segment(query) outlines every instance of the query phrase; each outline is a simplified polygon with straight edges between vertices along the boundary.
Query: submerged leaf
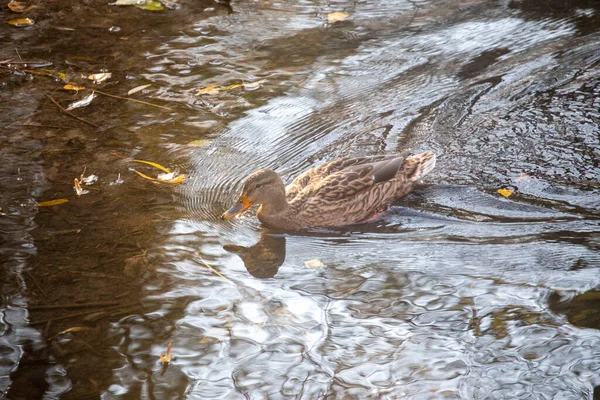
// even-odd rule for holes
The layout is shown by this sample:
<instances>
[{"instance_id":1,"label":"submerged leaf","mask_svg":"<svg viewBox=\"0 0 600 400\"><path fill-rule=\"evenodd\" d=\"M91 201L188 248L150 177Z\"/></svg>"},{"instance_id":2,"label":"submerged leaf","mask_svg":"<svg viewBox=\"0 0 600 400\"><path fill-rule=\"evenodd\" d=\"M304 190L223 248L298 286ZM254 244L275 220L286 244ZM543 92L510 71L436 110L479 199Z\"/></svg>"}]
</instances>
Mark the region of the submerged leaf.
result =
<instances>
[{"instance_id":1,"label":"submerged leaf","mask_svg":"<svg viewBox=\"0 0 600 400\"><path fill-rule=\"evenodd\" d=\"M346 13L342 12L332 12L327 15L327 20L332 23L342 21L349 17L350 15Z\"/></svg>"},{"instance_id":2,"label":"submerged leaf","mask_svg":"<svg viewBox=\"0 0 600 400\"><path fill-rule=\"evenodd\" d=\"M305 266L308 268L317 268L324 267L324 265L321 260L317 259L313 259L311 260L305 261Z\"/></svg>"},{"instance_id":3,"label":"submerged leaf","mask_svg":"<svg viewBox=\"0 0 600 400\"><path fill-rule=\"evenodd\" d=\"M503 196L507 198L513 193L513 190L509 189L498 189L497 192Z\"/></svg>"},{"instance_id":4,"label":"submerged leaf","mask_svg":"<svg viewBox=\"0 0 600 400\"><path fill-rule=\"evenodd\" d=\"M208 94L212 95L214 94L218 94L219 92L218 86L214 85L213 86L209 86L205 88L201 89L197 91L196 95Z\"/></svg>"},{"instance_id":5,"label":"submerged leaf","mask_svg":"<svg viewBox=\"0 0 600 400\"><path fill-rule=\"evenodd\" d=\"M147 84L145 85L139 86L132 89L128 91L127 95L131 95L147 88L151 86L151 84Z\"/></svg>"},{"instance_id":6,"label":"submerged leaf","mask_svg":"<svg viewBox=\"0 0 600 400\"><path fill-rule=\"evenodd\" d=\"M94 83L100 83L106 80L112 76L112 73L104 72L106 73L102 73L92 74L88 76L88 79L94 81Z\"/></svg>"},{"instance_id":7,"label":"submerged leaf","mask_svg":"<svg viewBox=\"0 0 600 400\"><path fill-rule=\"evenodd\" d=\"M28 5L27 3L18 1L12 1L7 4L7 5L10 10L17 13L23 13L29 11L37 6L33 5Z\"/></svg>"},{"instance_id":8,"label":"submerged leaf","mask_svg":"<svg viewBox=\"0 0 600 400\"><path fill-rule=\"evenodd\" d=\"M199 139L190 142L187 144L188 146L197 147L201 147L206 145L210 143L210 140L203 139Z\"/></svg>"},{"instance_id":9,"label":"submerged leaf","mask_svg":"<svg viewBox=\"0 0 600 400\"><path fill-rule=\"evenodd\" d=\"M162 354L161 352L160 356L161 362L165 364L170 363L172 358L172 353L171 340L168 344L166 354Z\"/></svg>"},{"instance_id":10,"label":"submerged leaf","mask_svg":"<svg viewBox=\"0 0 600 400\"><path fill-rule=\"evenodd\" d=\"M72 103L65 109L68 111L79 108L88 106L96 96L96 94L95 93L91 93L91 94L78 101Z\"/></svg>"},{"instance_id":11,"label":"submerged leaf","mask_svg":"<svg viewBox=\"0 0 600 400\"><path fill-rule=\"evenodd\" d=\"M63 204L67 202L68 202L68 200L64 198L60 198L62 199L57 199L48 201L40 202L36 204L39 207L48 207Z\"/></svg>"},{"instance_id":12,"label":"submerged leaf","mask_svg":"<svg viewBox=\"0 0 600 400\"><path fill-rule=\"evenodd\" d=\"M77 91L85 90L85 87L77 85L78 84L68 83L67 84L63 86L63 88L64 90Z\"/></svg>"},{"instance_id":13,"label":"submerged leaf","mask_svg":"<svg viewBox=\"0 0 600 400\"><path fill-rule=\"evenodd\" d=\"M140 5L145 3L147 1L145 0L118 0L113 3L109 3L109 5L125 6L132 5Z\"/></svg>"},{"instance_id":14,"label":"submerged leaf","mask_svg":"<svg viewBox=\"0 0 600 400\"><path fill-rule=\"evenodd\" d=\"M136 7L144 10L151 11L160 11L164 10L164 7L162 3L158 1L154 0L149 0L145 2L146 3L136 5Z\"/></svg>"},{"instance_id":15,"label":"submerged leaf","mask_svg":"<svg viewBox=\"0 0 600 400\"><path fill-rule=\"evenodd\" d=\"M35 23L33 19L27 18L16 18L18 19L13 19L8 21L8 24L17 27L25 27L33 25Z\"/></svg>"},{"instance_id":16,"label":"submerged leaf","mask_svg":"<svg viewBox=\"0 0 600 400\"><path fill-rule=\"evenodd\" d=\"M61 335L70 332L76 332L89 330L92 328L81 326L75 326L77 327L72 327L62 331L57 334L57 335Z\"/></svg>"}]
</instances>

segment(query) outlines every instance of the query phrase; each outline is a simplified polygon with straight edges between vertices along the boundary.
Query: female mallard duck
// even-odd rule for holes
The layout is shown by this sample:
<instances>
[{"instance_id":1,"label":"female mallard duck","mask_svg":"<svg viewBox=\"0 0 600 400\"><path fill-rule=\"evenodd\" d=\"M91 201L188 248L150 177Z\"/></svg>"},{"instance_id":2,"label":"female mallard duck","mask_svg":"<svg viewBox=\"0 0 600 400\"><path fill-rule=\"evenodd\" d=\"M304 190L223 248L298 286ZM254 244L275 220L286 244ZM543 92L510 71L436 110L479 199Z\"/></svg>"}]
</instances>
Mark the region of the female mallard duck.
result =
<instances>
[{"instance_id":1,"label":"female mallard duck","mask_svg":"<svg viewBox=\"0 0 600 400\"><path fill-rule=\"evenodd\" d=\"M297 229L309 227L336 227L360 223L375 218L389 207L391 202L404 196L411 191L415 183L431 171L435 167L436 154L432 152L426 152L408 156L399 154L383 155L356 158L338 159L313 168L298 176L287 188L277 173L269 169L262 169L255 172L246 179L238 202L222 215L222 219L230 219L241 213L254 204L261 205L257 212L258 219L266 226L278 229Z\"/></svg>"}]
</instances>

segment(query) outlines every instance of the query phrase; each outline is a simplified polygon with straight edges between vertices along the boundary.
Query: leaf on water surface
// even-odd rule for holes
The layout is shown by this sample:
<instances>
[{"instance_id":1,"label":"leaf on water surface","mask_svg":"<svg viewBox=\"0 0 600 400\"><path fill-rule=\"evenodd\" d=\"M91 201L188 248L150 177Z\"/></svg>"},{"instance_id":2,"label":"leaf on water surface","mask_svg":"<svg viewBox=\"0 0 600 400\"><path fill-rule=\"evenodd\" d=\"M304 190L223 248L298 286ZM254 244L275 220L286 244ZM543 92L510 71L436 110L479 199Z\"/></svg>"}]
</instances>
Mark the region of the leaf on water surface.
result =
<instances>
[{"instance_id":1,"label":"leaf on water surface","mask_svg":"<svg viewBox=\"0 0 600 400\"><path fill-rule=\"evenodd\" d=\"M83 189L80 184L78 179L76 177L74 180L74 189L77 195L79 196L89 193L88 191Z\"/></svg>"},{"instance_id":2,"label":"leaf on water surface","mask_svg":"<svg viewBox=\"0 0 600 400\"><path fill-rule=\"evenodd\" d=\"M332 12L327 15L327 20L332 23L338 22L347 19L350 15L346 13L342 12Z\"/></svg>"},{"instance_id":3,"label":"leaf on water surface","mask_svg":"<svg viewBox=\"0 0 600 400\"><path fill-rule=\"evenodd\" d=\"M209 86L205 88L201 89L197 91L196 95L209 94L211 95L220 93L217 85L212 85L214 86Z\"/></svg>"},{"instance_id":4,"label":"leaf on water surface","mask_svg":"<svg viewBox=\"0 0 600 400\"><path fill-rule=\"evenodd\" d=\"M165 8L161 2L154 0L149 0L142 4L140 4L136 5L136 7L144 10L151 11L161 11L165 9Z\"/></svg>"},{"instance_id":5,"label":"leaf on water surface","mask_svg":"<svg viewBox=\"0 0 600 400\"><path fill-rule=\"evenodd\" d=\"M144 160L133 159L135 160L131 160L131 162L135 162L142 163L152 166L168 174L169 173L171 173L172 172L168 169L159 164L152 162Z\"/></svg>"},{"instance_id":6,"label":"leaf on water surface","mask_svg":"<svg viewBox=\"0 0 600 400\"><path fill-rule=\"evenodd\" d=\"M134 88L128 91L127 95L131 95L138 92L143 90L151 86L151 84L145 84L147 85L142 85Z\"/></svg>"},{"instance_id":7,"label":"leaf on water surface","mask_svg":"<svg viewBox=\"0 0 600 400\"><path fill-rule=\"evenodd\" d=\"M71 111L71 110L88 106L97 95L95 93L91 93L91 94L78 101L71 103L66 109L67 111Z\"/></svg>"},{"instance_id":8,"label":"leaf on water surface","mask_svg":"<svg viewBox=\"0 0 600 400\"><path fill-rule=\"evenodd\" d=\"M163 364L167 364L171 362L172 356L172 351L171 340L168 344L166 354L162 354L161 352L160 357L161 361Z\"/></svg>"},{"instance_id":9,"label":"leaf on water surface","mask_svg":"<svg viewBox=\"0 0 600 400\"><path fill-rule=\"evenodd\" d=\"M35 23L33 19L27 18L16 18L18 19L13 19L8 21L8 24L17 27L25 27L33 25Z\"/></svg>"},{"instance_id":10,"label":"leaf on water surface","mask_svg":"<svg viewBox=\"0 0 600 400\"><path fill-rule=\"evenodd\" d=\"M513 193L513 190L509 189L498 189L497 192L501 195L507 198Z\"/></svg>"},{"instance_id":11,"label":"leaf on water surface","mask_svg":"<svg viewBox=\"0 0 600 400\"><path fill-rule=\"evenodd\" d=\"M93 174L86 177L83 176L83 173L80 178L80 183L82 183L86 185L91 185L95 183L98 179L98 176L97 176Z\"/></svg>"},{"instance_id":12,"label":"leaf on water surface","mask_svg":"<svg viewBox=\"0 0 600 400\"><path fill-rule=\"evenodd\" d=\"M184 177L183 175L179 175L175 177L172 179L161 179L153 178L142 173L134 169L133 170L133 171L143 178L151 181L158 182L177 184L182 182ZM169 175L173 173L171 173L166 174Z\"/></svg>"},{"instance_id":13,"label":"leaf on water surface","mask_svg":"<svg viewBox=\"0 0 600 400\"><path fill-rule=\"evenodd\" d=\"M320 259L311 259L311 260L305 261L305 266L308 268L320 268L325 266Z\"/></svg>"},{"instance_id":14,"label":"leaf on water surface","mask_svg":"<svg viewBox=\"0 0 600 400\"><path fill-rule=\"evenodd\" d=\"M56 199L48 201L40 202L36 204L39 207L47 207L59 205L68 202L68 199L62 198L60 199Z\"/></svg>"},{"instance_id":15,"label":"leaf on water surface","mask_svg":"<svg viewBox=\"0 0 600 400\"><path fill-rule=\"evenodd\" d=\"M68 83L62 87L64 88L62 89L67 90L74 91L79 92L77 91L85 90L85 87L72 83Z\"/></svg>"},{"instance_id":16,"label":"leaf on water surface","mask_svg":"<svg viewBox=\"0 0 600 400\"><path fill-rule=\"evenodd\" d=\"M199 140L195 140L188 143L187 145L193 147L201 147L206 145L210 143L210 140L202 139L197 139Z\"/></svg>"},{"instance_id":17,"label":"leaf on water surface","mask_svg":"<svg viewBox=\"0 0 600 400\"><path fill-rule=\"evenodd\" d=\"M112 73L106 72L104 73L102 73L92 74L88 76L88 79L94 81L94 83L99 83L103 82L108 79L112 76Z\"/></svg>"},{"instance_id":18,"label":"leaf on water surface","mask_svg":"<svg viewBox=\"0 0 600 400\"><path fill-rule=\"evenodd\" d=\"M31 10L32 9L38 7L34 5L28 5L27 3L18 1L12 1L7 4L7 5L10 10L17 13L23 13Z\"/></svg>"}]
</instances>

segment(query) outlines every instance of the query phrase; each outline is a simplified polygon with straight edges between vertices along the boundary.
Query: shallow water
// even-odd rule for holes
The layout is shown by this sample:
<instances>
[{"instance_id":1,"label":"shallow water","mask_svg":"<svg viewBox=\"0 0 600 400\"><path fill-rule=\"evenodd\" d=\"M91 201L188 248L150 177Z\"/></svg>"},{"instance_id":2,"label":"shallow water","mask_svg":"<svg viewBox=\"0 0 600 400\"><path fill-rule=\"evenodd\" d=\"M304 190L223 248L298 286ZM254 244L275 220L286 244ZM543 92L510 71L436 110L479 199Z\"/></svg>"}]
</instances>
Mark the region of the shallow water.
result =
<instances>
[{"instance_id":1,"label":"shallow water","mask_svg":"<svg viewBox=\"0 0 600 400\"><path fill-rule=\"evenodd\" d=\"M45 93L65 104L82 97L58 91L62 85L48 78L0 71L1 184L2 296L0 319L0 398L235 398L589 399L600 396L600 111L600 9L594 1L395 1L234 2L230 8L210 2L180 3L179 9L152 14L135 8L48 3L32 28L5 30L0 59L13 58L15 45L24 58L46 58L71 75L107 69L114 77L99 90L121 95L137 85L153 83L139 98L171 108L171 112L102 96L77 115L102 127L97 130L60 114ZM288 181L305 169L337 157L406 151L437 151L439 163L420 188L396 204L378 221L345 229L297 233L268 231L249 213L231 223L218 218L235 200L244 178L257 168L272 167ZM121 156L155 161L187 174L182 185L155 184L139 178ZM84 169L101 177L88 195L76 197L71 182ZM40 305L110 302L119 303L114 307L41 309ZM197 89L243 83L251 86L198 96ZM171 341L174 359L164 372L158 357ZM35 202L65 197L70 202L51 208L36 207ZM326 23L328 12L348 12L348 20ZM306 268L306 260L321 259L324 267ZM508 199L497 194L499 187L515 190Z\"/></svg>"}]
</instances>

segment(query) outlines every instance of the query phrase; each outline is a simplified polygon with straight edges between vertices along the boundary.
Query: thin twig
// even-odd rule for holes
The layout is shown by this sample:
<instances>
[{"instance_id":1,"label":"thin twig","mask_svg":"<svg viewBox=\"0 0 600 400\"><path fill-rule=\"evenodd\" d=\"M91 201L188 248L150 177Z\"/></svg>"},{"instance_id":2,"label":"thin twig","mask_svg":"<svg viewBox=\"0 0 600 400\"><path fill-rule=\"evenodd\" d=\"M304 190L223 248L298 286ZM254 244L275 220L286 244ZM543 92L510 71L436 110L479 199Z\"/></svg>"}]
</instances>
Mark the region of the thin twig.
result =
<instances>
[{"instance_id":1,"label":"thin twig","mask_svg":"<svg viewBox=\"0 0 600 400\"><path fill-rule=\"evenodd\" d=\"M61 112L84 123L94 127L96 128L100 128L101 127L97 125L84 119L77 116L63 108L57 101L50 96L50 95L46 94L47 97L59 108Z\"/></svg>"},{"instance_id":2,"label":"thin twig","mask_svg":"<svg viewBox=\"0 0 600 400\"><path fill-rule=\"evenodd\" d=\"M111 94L97 90L94 90L95 93L98 93L106 96L115 98L123 100L130 101L150 106L168 110L173 112L173 109L168 107L158 105L143 101L135 99L119 96Z\"/></svg>"},{"instance_id":3,"label":"thin twig","mask_svg":"<svg viewBox=\"0 0 600 400\"><path fill-rule=\"evenodd\" d=\"M42 293L43 297L46 297L47 295L46 291L42 288L36 279L31 272L27 271L28 276L32 279L35 285L40 291Z\"/></svg>"},{"instance_id":4,"label":"thin twig","mask_svg":"<svg viewBox=\"0 0 600 400\"><path fill-rule=\"evenodd\" d=\"M31 306L27 308L30 310L37 310L58 309L65 309L82 308L99 307L103 307L116 306L120 304L120 302L112 301L102 302L80 303L57 304L49 305L43 305Z\"/></svg>"},{"instance_id":5,"label":"thin twig","mask_svg":"<svg viewBox=\"0 0 600 400\"><path fill-rule=\"evenodd\" d=\"M195 253L199 258L204 265L209 269L219 276L233 284L235 286L237 286L237 284L226 277L212 267L207 263L204 260L198 252L195 252Z\"/></svg>"},{"instance_id":6,"label":"thin twig","mask_svg":"<svg viewBox=\"0 0 600 400\"><path fill-rule=\"evenodd\" d=\"M15 51L20 60L22 60L22 58L20 54L19 53L18 49L15 47Z\"/></svg>"}]
</instances>

